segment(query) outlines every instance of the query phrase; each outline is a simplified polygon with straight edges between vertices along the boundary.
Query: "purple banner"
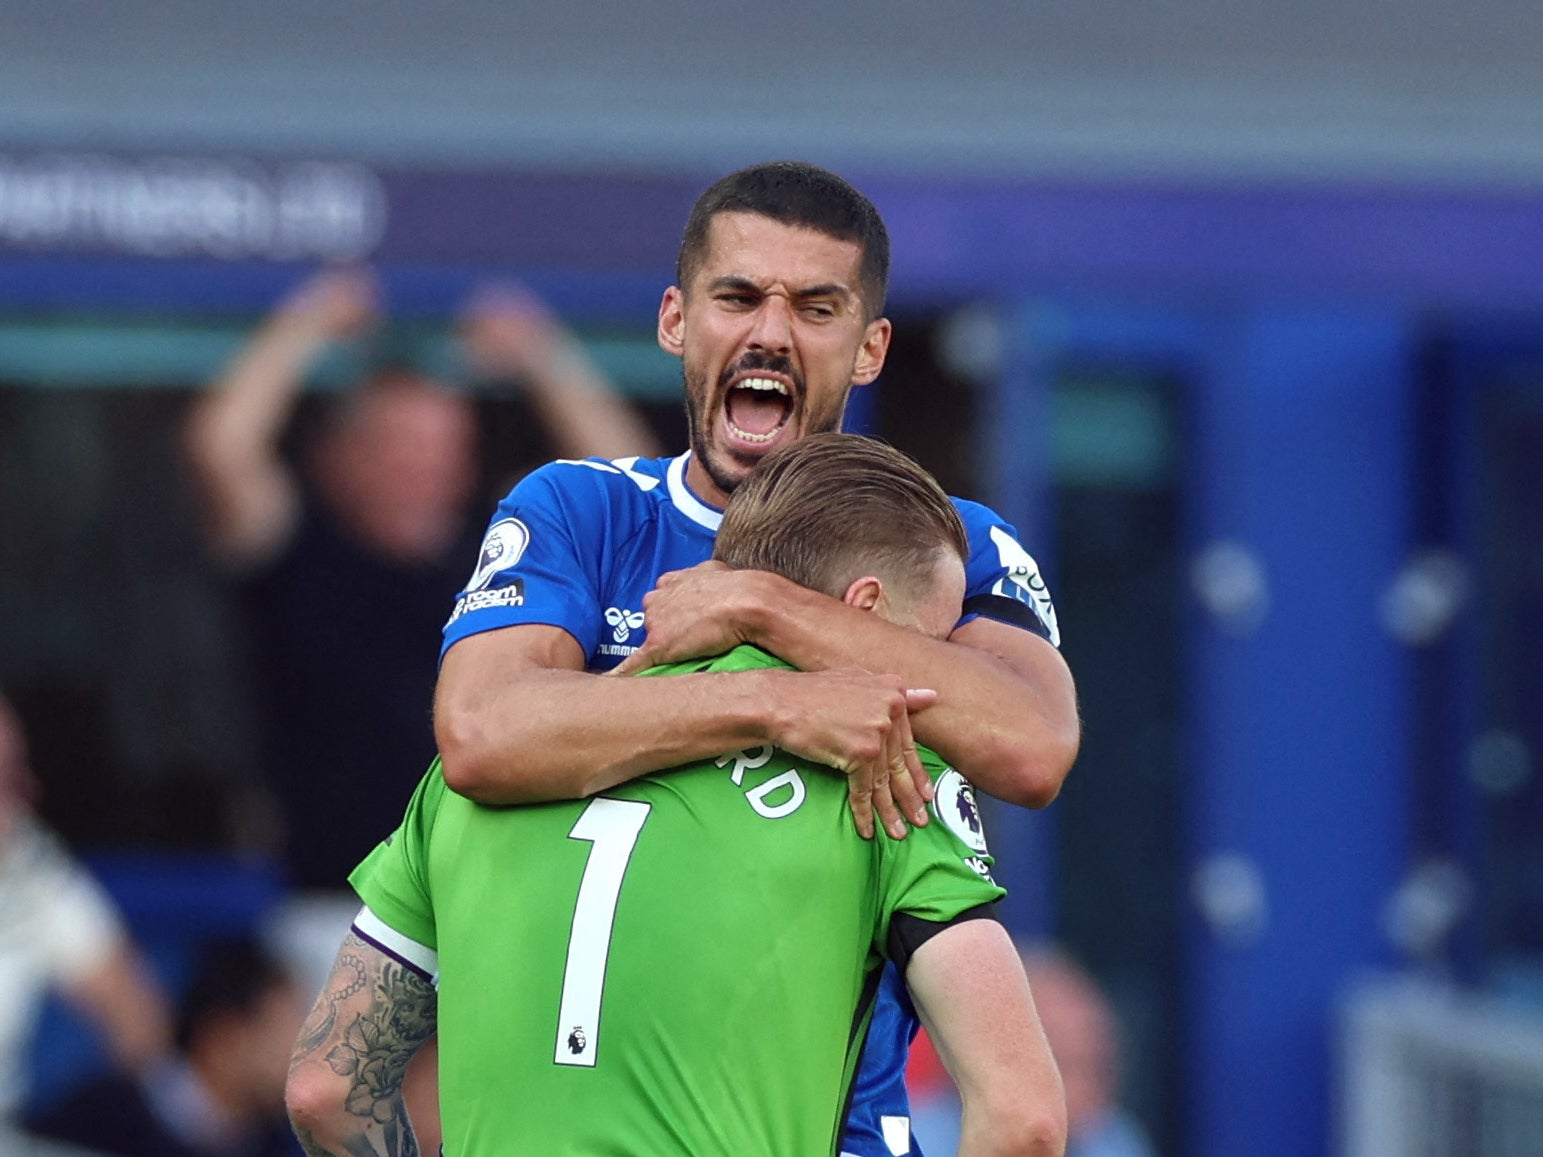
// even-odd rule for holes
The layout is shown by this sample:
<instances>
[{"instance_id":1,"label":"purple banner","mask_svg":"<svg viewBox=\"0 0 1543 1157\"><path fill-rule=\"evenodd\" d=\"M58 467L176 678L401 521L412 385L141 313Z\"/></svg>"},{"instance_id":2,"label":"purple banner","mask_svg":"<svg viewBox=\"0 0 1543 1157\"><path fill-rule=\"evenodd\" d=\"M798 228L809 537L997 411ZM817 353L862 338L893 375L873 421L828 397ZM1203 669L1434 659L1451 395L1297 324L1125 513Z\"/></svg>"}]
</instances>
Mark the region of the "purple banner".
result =
<instances>
[{"instance_id":1,"label":"purple banner","mask_svg":"<svg viewBox=\"0 0 1543 1157\"><path fill-rule=\"evenodd\" d=\"M114 284L164 296L249 300L318 261L368 260L407 278L437 276L449 284L491 272L567 284L563 295L637 298L641 284L656 294L672 275L676 246L691 201L713 175L549 174L511 171L375 169L350 161L0 153L0 300L55 299L115 301ZM1524 193L1426 189L1217 187L971 182L889 177L857 180L885 213L893 238L892 294L897 303L1083 291L1128 294L1354 294L1416 305L1536 308L1543 300L1543 197ZM147 284L154 269L165 284Z\"/></svg>"}]
</instances>

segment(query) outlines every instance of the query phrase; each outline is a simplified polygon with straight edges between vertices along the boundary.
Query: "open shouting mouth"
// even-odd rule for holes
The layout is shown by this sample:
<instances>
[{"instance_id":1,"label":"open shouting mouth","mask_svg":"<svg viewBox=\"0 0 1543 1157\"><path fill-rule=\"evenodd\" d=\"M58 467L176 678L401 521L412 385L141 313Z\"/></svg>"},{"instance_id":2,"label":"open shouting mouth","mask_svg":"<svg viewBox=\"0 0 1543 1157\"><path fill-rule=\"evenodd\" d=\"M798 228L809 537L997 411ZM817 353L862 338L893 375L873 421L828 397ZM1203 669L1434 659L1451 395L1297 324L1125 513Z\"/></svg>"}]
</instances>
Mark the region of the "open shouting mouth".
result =
<instances>
[{"instance_id":1,"label":"open shouting mouth","mask_svg":"<svg viewBox=\"0 0 1543 1157\"><path fill-rule=\"evenodd\" d=\"M775 378L764 376L748 376L731 385L725 399L725 416L729 431L735 439L753 445L770 444L792 416L794 405L791 391L785 383Z\"/></svg>"},{"instance_id":2,"label":"open shouting mouth","mask_svg":"<svg viewBox=\"0 0 1543 1157\"><path fill-rule=\"evenodd\" d=\"M752 353L740 359L723 374L723 430L732 448L756 454L772 446L792 423L803 393L803 384L788 359Z\"/></svg>"}]
</instances>

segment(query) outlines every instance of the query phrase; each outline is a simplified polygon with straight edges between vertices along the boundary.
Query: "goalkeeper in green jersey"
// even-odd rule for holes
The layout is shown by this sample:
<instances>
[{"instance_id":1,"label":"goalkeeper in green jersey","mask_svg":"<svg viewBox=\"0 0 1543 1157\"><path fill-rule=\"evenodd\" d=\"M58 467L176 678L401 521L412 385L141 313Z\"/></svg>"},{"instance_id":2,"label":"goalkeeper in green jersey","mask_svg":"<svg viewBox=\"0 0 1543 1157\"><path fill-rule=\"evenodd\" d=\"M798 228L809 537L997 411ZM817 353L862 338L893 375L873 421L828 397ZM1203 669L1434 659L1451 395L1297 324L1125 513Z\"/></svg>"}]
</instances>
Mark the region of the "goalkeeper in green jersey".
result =
<instances>
[{"instance_id":1,"label":"goalkeeper in green jersey","mask_svg":"<svg viewBox=\"0 0 1543 1157\"><path fill-rule=\"evenodd\" d=\"M288 1090L291 1116L308 1153L356 1157L417 1152L399 1090L411 1054L437 1031L445 1152L453 1157L520 1153L719 1157L811 1157L834 1152L880 966L894 960L962 1095L961 1154L1060 1154L1065 1142L1062 1093L1015 950L990 908L999 896L969 785L928 751L918 752L934 779L933 822L902 839L861 840L846 804L846 777L747 739L744 748L625 783L587 800L507 808L484 808L448 791L437 764L426 773L401 825L350 877L365 904L298 1042ZM871 440L834 433L805 438L769 456L733 495L718 535L715 557L726 566L767 570L938 639L960 619L966 538L952 502L910 458ZM723 656L660 672L785 667L768 653L744 645ZM902 730L887 716L871 726L897 774L905 774Z\"/></svg>"}]
</instances>

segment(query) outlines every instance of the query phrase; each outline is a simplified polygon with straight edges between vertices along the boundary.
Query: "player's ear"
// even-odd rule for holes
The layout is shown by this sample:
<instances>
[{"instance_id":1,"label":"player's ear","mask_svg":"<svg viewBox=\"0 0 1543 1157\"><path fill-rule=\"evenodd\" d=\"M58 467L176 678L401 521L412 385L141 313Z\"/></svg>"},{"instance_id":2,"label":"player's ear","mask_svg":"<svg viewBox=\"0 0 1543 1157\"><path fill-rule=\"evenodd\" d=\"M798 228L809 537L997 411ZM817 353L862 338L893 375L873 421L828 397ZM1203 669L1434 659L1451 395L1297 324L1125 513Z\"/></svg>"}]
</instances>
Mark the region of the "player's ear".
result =
<instances>
[{"instance_id":1,"label":"player's ear","mask_svg":"<svg viewBox=\"0 0 1543 1157\"><path fill-rule=\"evenodd\" d=\"M852 385L865 385L870 383L879 375L886 358L892 330L890 320L880 317L868 323L854 366Z\"/></svg>"},{"instance_id":2,"label":"player's ear","mask_svg":"<svg viewBox=\"0 0 1543 1157\"><path fill-rule=\"evenodd\" d=\"M664 351L678 357L683 355L684 323L684 299L682 290L676 286L671 286L664 292L659 311L657 337L658 343Z\"/></svg>"},{"instance_id":3,"label":"player's ear","mask_svg":"<svg viewBox=\"0 0 1543 1157\"><path fill-rule=\"evenodd\" d=\"M848 587L842 599L846 604L865 611L873 611L883 615L887 609L882 582L875 576L865 576L854 580Z\"/></svg>"}]
</instances>

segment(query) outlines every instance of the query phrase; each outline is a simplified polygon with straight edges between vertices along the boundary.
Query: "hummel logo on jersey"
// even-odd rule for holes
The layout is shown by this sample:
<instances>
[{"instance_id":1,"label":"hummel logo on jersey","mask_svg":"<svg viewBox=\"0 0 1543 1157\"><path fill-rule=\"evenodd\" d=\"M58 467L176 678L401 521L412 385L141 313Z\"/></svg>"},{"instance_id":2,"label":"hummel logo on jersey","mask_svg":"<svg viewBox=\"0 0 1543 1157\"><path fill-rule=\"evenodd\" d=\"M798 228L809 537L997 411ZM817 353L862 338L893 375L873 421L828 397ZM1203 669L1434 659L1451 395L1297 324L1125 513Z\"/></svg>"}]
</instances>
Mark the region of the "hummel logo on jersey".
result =
<instances>
[{"instance_id":1,"label":"hummel logo on jersey","mask_svg":"<svg viewBox=\"0 0 1543 1157\"><path fill-rule=\"evenodd\" d=\"M643 612L612 607L605 611L605 621L612 629L613 640L618 643L625 643L633 630L640 629L644 624L645 617Z\"/></svg>"}]
</instances>

